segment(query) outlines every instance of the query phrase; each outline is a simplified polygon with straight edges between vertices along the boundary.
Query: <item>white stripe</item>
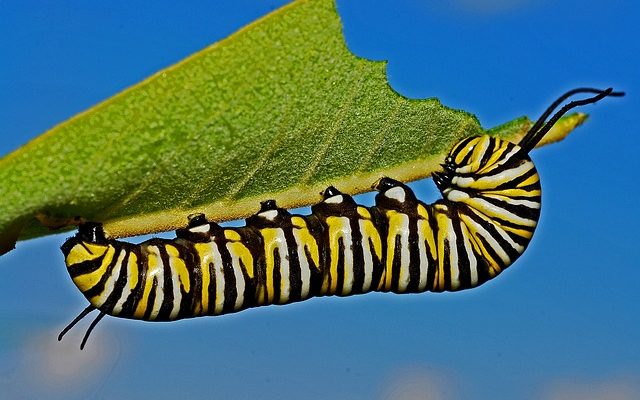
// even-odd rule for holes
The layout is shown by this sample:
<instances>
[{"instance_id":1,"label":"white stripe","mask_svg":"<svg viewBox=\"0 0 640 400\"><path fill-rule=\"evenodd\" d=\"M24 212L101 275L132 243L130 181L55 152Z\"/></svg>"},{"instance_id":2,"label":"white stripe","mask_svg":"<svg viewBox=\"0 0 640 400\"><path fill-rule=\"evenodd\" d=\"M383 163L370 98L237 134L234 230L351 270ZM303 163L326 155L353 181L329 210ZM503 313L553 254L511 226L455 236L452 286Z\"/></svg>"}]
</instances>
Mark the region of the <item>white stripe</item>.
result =
<instances>
[{"instance_id":1,"label":"white stripe","mask_svg":"<svg viewBox=\"0 0 640 400\"><path fill-rule=\"evenodd\" d=\"M475 227L478 232L478 234L484 238L488 244L497 254L506 266L508 266L511 264L511 260L502 247L493 237L493 236L480 225L470 218L462 214L461 213L460 217L464 222L467 226L471 226Z\"/></svg>"},{"instance_id":2,"label":"white stripe","mask_svg":"<svg viewBox=\"0 0 640 400\"><path fill-rule=\"evenodd\" d=\"M450 281L451 289L455 290L460 287L460 275L459 262L457 243L457 236L453 226L452 220L449 218L447 218L448 224L447 223L448 240L450 260Z\"/></svg>"},{"instance_id":3,"label":"white stripe","mask_svg":"<svg viewBox=\"0 0 640 400\"><path fill-rule=\"evenodd\" d=\"M124 289L113 310L113 315L118 315L122 310L124 304L131 294L132 290L130 284L131 280L135 278L132 276L132 268L129 267L132 262L133 262L133 258L130 256L127 261L127 280ZM135 277L137 280L137 276Z\"/></svg>"},{"instance_id":4,"label":"white stripe","mask_svg":"<svg viewBox=\"0 0 640 400\"><path fill-rule=\"evenodd\" d=\"M497 181L501 184L507 182L511 181L527 173L534 168L533 162L526 162L516 167L503 170L496 174L488 175L483 176L477 180L479 183Z\"/></svg>"},{"instance_id":5,"label":"white stripe","mask_svg":"<svg viewBox=\"0 0 640 400\"><path fill-rule=\"evenodd\" d=\"M174 256L169 256L169 261L173 290L173 306L172 310L170 314L170 319L175 319L179 312L182 298L182 294L180 288L180 281L178 272L174 265Z\"/></svg>"},{"instance_id":6,"label":"white stripe","mask_svg":"<svg viewBox=\"0 0 640 400\"><path fill-rule=\"evenodd\" d=\"M467 228L466 224L461 220L460 222L460 226L463 232L463 244L469 260L469 264L470 276L471 287L476 287L478 280L478 271L477 258L474 252L470 242L470 233Z\"/></svg>"},{"instance_id":7,"label":"white stripe","mask_svg":"<svg viewBox=\"0 0 640 400\"><path fill-rule=\"evenodd\" d=\"M210 228L210 225L208 224L205 224L190 228L189 229L190 232L199 233L204 233L209 232Z\"/></svg>"},{"instance_id":8,"label":"white stripe","mask_svg":"<svg viewBox=\"0 0 640 400\"><path fill-rule=\"evenodd\" d=\"M123 260L126 254L126 250L122 250L119 254L117 259L116 264L110 275L105 282L104 289L100 295L97 301L94 305L97 308L103 305L114 290L115 283L120 273Z\"/></svg>"},{"instance_id":9,"label":"white stripe","mask_svg":"<svg viewBox=\"0 0 640 400\"><path fill-rule=\"evenodd\" d=\"M499 172L499 173L491 175L482 175L480 178L456 176L452 178L452 184L462 188L468 188L474 186L475 183L485 186L488 184L494 187L513 180L533 169L533 162L526 162L515 168L510 168Z\"/></svg>"},{"instance_id":10,"label":"white stripe","mask_svg":"<svg viewBox=\"0 0 640 400\"><path fill-rule=\"evenodd\" d=\"M211 251L213 255L213 263L216 294L214 308L214 314L222 314L225 298L225 285L226 283L224 273L224 267L221 255L216 242L214 242L212 237L210 244ZM211 303L211 299L209 299L209 303Z\"/></svg>"},{"instance_id":11,"label":"white stripe","mask_svg":"<svg viewBox=\"0 0 640 400\"><path fill-rule=\"evenodd\" d=\"M384 193L385 196L389 198L394 199L402 203L405 201L406 194L404 188L400 187L399 185L388 190Z\"/></svg>"},{"instance_id":12,"label":"white stripe","mask_svg":"<svg viewBox=\"0 0 640 400\"><path fill-rule=\"evenodd\" d=\"M156 319L160 311L162 304L164 300L164 265L157 246L148 246L148 257L156 257L158 262L155 271L149 271L147 279L152 279L155 277L157 280L154 303L149 319L152 320Z\"/></svg>"},{"instance_id":13,"label":"white stripe","mask_svg":"<svg viewBox=\"0 0 640 400\"><path fill-rule=\"evenodd\" d=\"M520 199L513 199L507 196L500 195L496 194L484 194L483 192L482 196L500 201L506 203L510 205L522 205L534 209L540 209L540 202L530 200Z\"/></svg>"},{"instance_id":14,"label":"white stripe","mask_svg":"<svg viewBox=\"0 0 640 400\"><path fill-rule=\"evenodd\" d=\"M285 236L283 229L278 228L276 231L275 239L280 258L280 294L279 303L286 303L289 299L291 289L290 284L290 268L288 248Z\"/></svg>"},{"instance_id":15,"label":"white stripe","mask_svg":"<svg viewBox=\"0 0 640 400\"><path fill-rule=\"evenodd\" d=\"M341 231L342 233L344 252L344 275L342 293L343 295L350 294L352 290L354 280L353 259L353 253L352 232L349 218L345 217L339 217L342 227Z\"/></svg>"},{"instance_id":16,"label":"white stripe","mask_svg":"<svg viewBox=\"0 0 640 400\"><path fill-rule=\"evenodd\" d=\"M373 274L373 257L372 252L374 251L370 242L370 236L366 236L365 225L365 220L359 220L359 228L362 235L362 247L363 251L364 271L364 279L363 284L362 291L365 292L369 291L371 286Z\"/></svg>"},{"instance_id":17,"label":"white stripe","mask_svg":"<svg viewBox=\"0 0 640 400\"><path fill-rule=\"evenodd\" d=\"M338 204L342 202L343 202L343 196L341 195L335 195L324 200L325 203L334 204Z\"/></svg>"},{"instance_id":18,"label":"white stripe","mask_svg":"<svg viewBox=\"0 0 640 400\"><path fill-rule=\"evenodd\" d=\"M428 234L432 234L431 228L428 221L423 219L418 219L417 223L418 235L418 245L420 261L420 271L418 287L419 291L425 291L427 283L428 272L429 268L429 259L427 253L429 250L426 243L427 238L423 236L425 231Z\"/></svg>"},{"instance_id":19,"label":"white stripe","mask_svg":"<svg viewBox=\"0 0 640 400\"><path fill-rule=\"evenodd\" d=\"M269 211L260 212L258 215L272 221L277 217L278 213L278 211L276 210L267 210Z\"/></svg>"},{"instance_id":20,"label":"white stripe","mask_svg":"<svg viewBox=\"0 0 640 400\"><path fill-rule=\"evenodd\" d=\"M395 233L401 237L401 241L400 248L401 246L400 261L400 271L399 275L398 290L401 292L405 292L410 282L410 263L409 240L409 217L405 214L397 214L401 219L401 229ZM395 239L394 244L395 246Z\"/></svg>"},{"instance_id":21,"label":"white stripe","mask_svg":"<svg viewBox=\"0 0 640 400\"><path fill-rule=\"evenodd\" d=\"M294 238L297 244L297 248L300 267L301 275L301 298L306 299L309 293L310 287L310 264L307 258L307 254L303 245L303 242L300 236L301 229L293 228L293 234Z\"/></svg>"},{"instance_id":22,"label":"white stripe","mask_svg":"<svg viewBox=\"0 0 640 400\"><path fill-rule=\"evenodd\" d=\"M234 272L236 284L236 290L237 294L234 309L239 310L242 306L244 302L245 280L242 270L240 260L238 256L232 251L232 244L227 242L227 251L231 254L232 260L232 267Z\"/></svg>"},{"instance_id":23,"label":"white stripe","mask_svg":"<svg viewBox=\"0 0 640 400\"><path fill-rule=\"evenodd\" d=\"M510 160L521 148L517 145L510 150L510 151L505 154L503 154L499 161L498 161L496 165L500 166L504 164Z\"/></svg>"},{"instance_id":24,"label":"white stripe","mask_svg":"<svg viewBox=\"0 0 640 400\"><path fill-rule=\"evenodd\" d=\"M490 214L498 216L504 219L512 221L513 223L530 227L535 227L537 223L535 220L527 219L514 214L503 208L488 202L480 197L474 197L465 202L474 210L484 214L490 219L493 219Z\"/></svg>"}]
</instances>

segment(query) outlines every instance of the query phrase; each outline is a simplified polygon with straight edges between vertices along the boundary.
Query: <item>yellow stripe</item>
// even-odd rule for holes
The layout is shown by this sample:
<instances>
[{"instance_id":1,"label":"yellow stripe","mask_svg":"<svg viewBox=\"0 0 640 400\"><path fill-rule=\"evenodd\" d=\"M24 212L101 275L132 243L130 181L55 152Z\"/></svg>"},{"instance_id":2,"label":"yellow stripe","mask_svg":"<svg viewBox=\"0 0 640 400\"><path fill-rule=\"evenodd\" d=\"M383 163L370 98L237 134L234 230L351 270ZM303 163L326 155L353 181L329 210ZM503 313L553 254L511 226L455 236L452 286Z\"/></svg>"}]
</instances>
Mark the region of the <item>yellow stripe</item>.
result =
<instances>
[{"instance_id":1,"label":"yellow stripe","mask_svg":"<svg viewBox=\"0 0 640 400\"><path fill-rule=\"evenodd\" d=\"M180 281L186 293L190 293L190 283L189 274L184 261L180 256L179 251L174 246L170 245L166 245L165 248L169 256L169 264L171 267L171 273L177 273L179 281Z\"/></svg>"},{"instance_id":2,"label":"yellow stripe","mask_svg":"<svg viewBox=\"0 0 640 400\"><path fill-rule=\"evenodd\" d=\"M241 240L241 235L240 237L239 233L234 230L229 229L225 229L224 232L225 237L227 240L236 241L236 242Z\"/></svg>"},{"instance_id":3,"label":"yellow stripe","mask_svg":"<svg viewBox=\"0 0 640 400\"><path fill-rule=\"evenodd\" d=\"M492 190L488 191L484 191L483 194L492 195L499 195L507 197L536 197L541 195L541 190L528 190L518 189L512 188L514 189Z\"/></svg>"},{"instance_id":4,"label":"yellow stripe","mask_svg":"<svg viewBox=\"0 0 640 400\"><path fill-rule=\"evenodd\" d=\"M535 183L539 182L539 175L536 173L532 175L532 176L518 184L517 187L525 187L529 185L535 184Z\"/></svg>"},{"instance_id":5,"label":"yellow stripe","mask_svg":"<svg viewBox=\"0 0 640 400\"><path fill-rule=\"evenodd\" d=\"M236 258L240 261L240 265L245 267L245 271L250 278L254 278L254 264L252 255L248 248L241 242L228 242L226 246L232 258Z\"/></svg>"},{"instance_id":6,"label":"yellow stripe","mask_svg":"<svg viewBox=\"0 0 640 400\"><path fill-rule=\"evenodd\" d=\"M459 214L461 219L471 234L471 242L476 252L477 258L486 260L489 268L489 273L491 277L495 277L496 271L500 271L500 266L487 250L483 242L480 237L482 236L476 228L475 222L467 216L463 214Z\"/></svg>"},{"instance_id":7,"label":"yellow stripe","mask_svg":"<svg viewBox=\"0 0 640 400\"><path fill-rule=\"evenodd\" d=\"M448 239L448 233L450 229L453 229L450 223L450 218L440 210L436 209L437 211L435 216L437 225L437 247L438 251L437 266L433 284L433 290L443 290L445 286L444 262L446 257L445 251L445 240Z\"/></svg>"},{"instance_id":8,"label":"yellow stripe","mask_svg":"<svg viewBox=\"0 0 640 400\"><path fill-rule=\"evenodd\" d=\"M133 291L138 283L139 277L138 278L139 272L139 268L136 254L133 252L129 252L128 267L128 278L130 289Z\"/></svg>"},{"instance_id":9,"label":"yellow stripe","mask_svg":"<svg viewBox=\"0 0 640 400\"><path fill-rule=\"evenodd\" d=\"M399 237L394 232L400 232L403 228L403 218L406 218L406 214L399 213L394 210L387 210L385 213L389 226L387 238L387 255L385 263L385 268L383 273L384 279L381 279L381 284L384 280L384 290L390 290L392 286L393 275L392 272L393 262L395 255L395 251L396 237Z\"/></svg>"},{"instance_id":10,"label":"yellow stripe","mask_svg":"<svg viewBox=\"0 0 640 400\"><path fill-rule=\"evenodd\" d=\"M490 144L490 139L486 136L481 136L477 141L470 160L470 163L472 171L478 171L480 168L480 163L485 153L490 150L488 148Z\"/></svg>"},{"instance_id":11,"label":"yellow stripe","mask_svg":"<svg viewBox=\"0 0 640 400\"><path fill-rule=\"evenodd\" d=\"M329 227L329 248L331 260L329 271L329 275L325 277L325 281L330 280L330 284L327 293L333 294L337 292L338 276L339 243L339 239L343 238L345 217L337 217L331 216L326 219L326 222Z\"/></svg>"},{"instance_id":12,"label":"yellow stripe","mask_svg":"<svg viewBox=\"0 0 640 400\"><path fill-rule=\"evenodd\" d=\"M371 220L364 220L363 223L363 232L361 232L363 236L363 246L365 245L369 246L369 242L371 242L374 255L376 256L378 260L382 260L382 246L380 234Z\"/></svg>"},{"instance_id":13,"label":"yellow stripe","mask_svg":"<svg viewBox=\"0 0 640 400\"><path fill-rule=\"evenodd\" d=\"M418 204L417 211L419 217L425 221L418 224L419 229L418 232L419 236L419 240L426 240L430 251L431 258L436 259L436 246L434 233L432 229L430 224L431 216L426 208L422 204Z\"/></svg>"},{"instance_id":14,"label":"yellow stripe","mask_svg":"<svg viewBox=\"0 0 640 400\"><path fill-rule=\"evenodd\" d=\"M506 155L510 152L511 148L508 142L503 141L498 139L494 139L498 142L496 148L487 162L484 168L478 171L479 174L491 173L490 172L500 166L500 163Z\"/></svg>"},{"instance_id":15,"label":"yellow stripe","mask_svg":"<svg viewBox=\"0 0 640 400\"><path fill-rule=\"evenodd\" d=\"M302 242L299 244L308 249L316 269L320 270L319 249L317 242L308 229L306 222L302 217L294 216L291 219L292 225L297 229L297 233L296 237Z\"/></svg>"},{"instance_id":16,"label":"yellow stripe","mask_svg":"<svg viewBox=\"0 0 640 400\"><path fill-rule=\"evenodd\" d=\"M99 245L91 243L86 242L82 242L77 244L71 249L66 258L66 265L69 266L80 263L86 261L94 260L104 255L107 250L110 247L106 245Z\"/></svg>"},{"instance_id":17,"label":"yellow stripe","mask_svg":"<svg viewBox=\"0 0 640 400\"><path fill-rule=\"evenodd\" d=\"M479 138L470 141L466 146L462 147L462 142L454 148L451 153L455 155L454 162L459 165L461 164L464 159L470 151L478 142Z\"/></svg>"},{"instance_id":18,"label":"yellow stripe","mask_svg":"<svg viewBox=\"0 0 640 400\"><path fill-rule=\"evenodd\" d=\"M159 256L156 249L152 246L147 247L147 268L145 285L142 298L138 302L134 315L135 317L140 319L143 318L146 311L149 306L153 306L153 304L148 304L151 290L152 290L154 278L155 278L159 267L158 260Z\"/></svg>"},{"instance_id":19,"label":"yellow stripe","mask_svg":"<svg viewBox=\"0 0 640 400\"><path fill-rule=\"evenodd\" d=\"M92 272L75 277L73 280L77 287L83 292L89 289L97 284L105 273L106 273L108 265L111 263L115 254L115 249L113 246L109 245L103 259L100 267L96 270Z\"/></svg>"},{"instance_id":20,"label":"yellow stripe","mask_svg":"<svg viewBox=\"0 0 640 400\"><path fill-rule=\"evenodd\" d=\"M209 302L209 287L211 283L210 274L210 264L213 263L211 247L214 243L196 243L194 247L200 259L200 264L202 280L201 299L201 311L202 315L208 314Z\"/></svg>"},{"instance_id":21,"label":"yellow stripe","mask_svg":"<svg viewBox=\"0 0 640 400\"><path fill-rule=\"evenodd\" d=\"M363 236L363 245L368 245L369 239L371 239L373 246L372 250L379 260L383 259L382 258L382 246L380 234L372 222L372 218L369 210L364 207L358 205L357 211L361 218L364 220L363 223L364 232L360 232Z\"/></svg>"},{"instance_id":22,"label":"yellow stripe","mask_svg":"<svg viewBox=\"0 0 640 400\"><path fill-rule=\"evenodd\" d=\"M518 229L510 226L506 226L501 224L499 224L502 229L506 231L510 232L527 239L531 239L531 238L533 234L531 231L529 231L522 229Z\"/></svg>"},{"instance_id":23,"label":"yellow stripe","mask_svg":"<svg viewBox=\"0 0 640 400\"><path fill-rule=\"evenodd\" d=\"M259 230L260 233L264 241L266 272L265 287L267 303L272 303L274 298L275 291L274 280L275 260L274 255L274 251L280 247L277 239L279 228L265 228Z\"/></svg>"}]
</instances>

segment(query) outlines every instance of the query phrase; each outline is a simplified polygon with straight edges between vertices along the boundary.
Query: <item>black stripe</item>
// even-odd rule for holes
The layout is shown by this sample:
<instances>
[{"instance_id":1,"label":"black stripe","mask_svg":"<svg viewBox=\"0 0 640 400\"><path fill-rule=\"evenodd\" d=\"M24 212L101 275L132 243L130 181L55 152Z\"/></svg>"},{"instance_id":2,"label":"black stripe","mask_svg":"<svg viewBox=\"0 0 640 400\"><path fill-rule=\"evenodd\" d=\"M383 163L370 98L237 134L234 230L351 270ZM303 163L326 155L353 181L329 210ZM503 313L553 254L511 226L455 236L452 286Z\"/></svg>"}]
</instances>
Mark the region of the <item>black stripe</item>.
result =
<instances>
[{"instance_id":1,"label":"black stripe","mask_svg":"<svg viewBox=\"0 0 640 400\"><path fill-rule=\"evenodd\" d=\"M504 251L510 259L509 263L502 266L505 268L509 266L518 257L520 253L514 248L501 236L496 227L496 221L499 221L499 219L489 220L482 218L474 212L467 212L466 209L468 207L460 207L461 210L472 219L482 226ZM498 258L496 261L500 260Z\"/></svg>"},{"instance_id":2,"label":"black stripe","mask_svg":"<svg viewBox=\"0 0 640 400\"><path fill-rule=\"evenodd\" d=\"M435 207L433 205L425 206L429 218L428 220L431 233L433 236L435 257L431 257L431 252L427 251L427 255L429 262L429 267L427 271L427 283L425 289L427 291L434 291L436 272L439 268L439 264L437 259L438 255L438 234L439 230L437 222ZM428 250L430 248L426 239L425 242L425 246Z\"/></svg>"},{"instance_id":3,"label":"black stripe","mask_svg":"<svg viewBox=\"0 0 640 400\"><path fill-rule=\"evenodd\" d=\"M226 245L229 241L222 235L215 238L222 261L224 288L224 301L222 310L222 314L233 312L235 311L235 304L238 296L236 284L236 281L231 254L228 250Z\"/></svg>"},{"instance_id":4,"label":"black stripe","mask_svg":"<svg viewBox=\"0 0 640 400\"><path fill-rule=\"evenodd\" d=\"M372 280L370 291L377 291L386 268L386 259L388 250L386 243L388 232L388 222L381 211L379 207L375 206L368 209L372 217L372 221L376 230L377 230L381 243L381 254L379 259L373 250L374 246L370 238L370 246L372 254L374 258Z\"/></svg>"},{"instance_id":5,"label":"black stripe","mask_svg":"<svg viewBox=\"0 0 640 400\"><path fill-rule=\"evenodd\" d=\"M282 278L281 273L281 259L279 249L278 247L274 247L272 256L274 260L274 266L272 278L273 282L273 303L277 304L280 303L281 283Z\"/></svg>"},{"instance_id":6,"label":"black stripe","mask_svg":"<svg viewBox=\"0 0 640 400\"><path fill-rule=\"evenodd\" d=\"M145 320L150 320L152 310L153 310L154 306L157 288L157 279L154 275L152 286L148 300L146 305L146 309L144 315L142 319Z\"/></svg>"},{"instance_id":7,"label":"black stripe","mask_svg":"<svg viewBox=\"0 0 640 400\"><path fill-rule=\"evenodd\" d=\"M318 248L319 264L315 266L310 251L305 246L305 250L310 266L310 287L308 297L319 296L322 288L324 277L329 265L328 256L329 247L328 242L328 233L324 225L317 216L312 214L304 217L308 228L315 241Z\"/></svg>"},{"instance_id":8,"label":"black stripe","mask_svg":"<svg viewBox=\"0 0 640 400\"><path fill-rule=\"evenodd\" d=\"M476 139L476 137L469 137L467 138L466 138L457 145L455 146L458 150L453 154L451 154L451 155L455 162L455 159L460 152L465 149L470 142ZM463 159L460 163L456 163L459 165L466 165L471 157L473 153L473 151L468 151L464 158Z\"/></svg>"},{"instance_id":9,"label":"black stripe","mask_svg":"<svg viewBox=\"0 0 640 400\"><path fill-rule=\"evenodd\" d=\"M345 248L344 244L343 237L338 238L338 253L337 268L336 287L335 292L331 293L332 294L342 295L342 290L344 285L344 281L345 255ZM331 292L330 288L328 292Z\"/></svg>"},{"instance_id":10,"label":"black stripe","mask_svg":"<svg viewBox=\"0 0 640 400\"><path fill-rule=\"evenodd\" d=\"M520 229L525 230L530 232L534 232L536 226L527 226L516 223L496 217L490 217L486 215L481 213L485 218L493 224L497 224L501 226L514 228L515 229ZM533 221L537 221L537 217L531 218ZM476 212L480 213L479 211Z\"/></svg>"},{"instance_id":11,"label":"black stripe","mask_svg":"<svg viewBox=\"0 0 640 400\"><path fill-rule=\"evenodd\" d=\"M529 170L508 181L496 186L493 190L496 191L506 189L515 189L518 185L527 180L533 176L537 175L537 171L533 165ZM534 188L536 185L539 189L539 182L534 183ZM518 165L512 168L520 167ZM493 171L491 175L494 175ZM522 189L521 187L517 189Z\"/></svg>"},{"instance_id":12,"label":"black stripe","mask_svg":"<svg viewBox=\"0 0 640 400\"><path fill-rule=\"evenodd\" d=\"M433 290L436 292L441 292L446 290L450 290L450 267L451 269L450 260L450 245L449 240L447 235L444 240L443 245L443 253L442 268L440 271L443 275L442 279L443 285L438 287Z\"/></svg>"},{"instance_id":13,"label":"black stripe","mask_svg":"<svg viewBox=\"0 0 640 400\"><path fill-rule=\"evenodd\" d=\"M138 274L138 279L137 283L128 299L125 302L119 317L131 318L135 318L133 315L136 309L138 303L142 297L146 281L148 264L146 257L142 257L141 252L141 246L132 245L128 250L136 255Z\"/></svg>"},{"instance_id":14,"label":"black stripe","mask_svg":"<svg viewBox=\"0 0 640 400\"><path fill-rule=\"evenodd\" d=\"M481 195L476 198L480 198L493 205L503 209L521 218L528 219L533 219L532 216L536 216L539 212L539 209L520 204L510 204L507 202L498 199L487 197Z\"/></svg>"},{"instance_id":15,"label":"black stripe","mask_svg":"<svg viewBox=\"0 0 640 400\"><path fill-rule=\"evenodd\" d=\"M417 212L413 212L408 215L409 219L409 235L408 239L409 265L409 282L405 291L407 293L414 293L419 292L420 268L420 251L418 243L419 239L417 223L418 223L418 217Z\"/></svg>"},{"instance_id":16,"label":"black stripe","mask_svg":"<svg viewBox=\"0 0 640 400\"><path fill-rule=\"evenodd\" d=\"M283 225L283 230L288 251L289 257L289 283L290 287L289 292L289 302L301 301L301 294L302 284L300 258L304 255L298 255L298 247L293 234L293 227L289 217Z\"/></svg>"},{"instance_id":17,"label":"black stripe","mask_svg":"<svg viewBox=\"0 0 640 400\"><path fill-rule=\"evenodd\" d=\"M373 291L377 290L382 274L384 270L383 264L383 260L382 255L379 259L374 250L375 248L374 243L372 238L368 238L368 243L372 257L373 263L372 272L371 285L367 291ZM387 247L382 243L383 238L381 236L381 244L383 250Z\"/></svg>"},{"instance_id":18,"label":"black stripe","mask_svg":"<svg viewBox=\"0 0 640 400\"><path fill-rule=\"evenodd\" d=\"M85 298L89 299L100 294L104 291L106 282L112 274L114 268L116 264L120 254L120 248L115 248L114 256L108 265L105 273L101 275L100 279L95 285L84 292Z\"/></svg>"},{"instance_id":19,"label":"black stripe","mask_svg":"<svg viewBox=\"0 0 640 400\"><path fill-rule=\"evenodd\" d=\"M209 268L209 284L207 289L208 291L208 309L207 313L210 315L216 315L216 307L215 307L217 295L216 296L216 291L217 277L215 272L216 266L214 263L215 259L213 256L213 250L210 255L212 261L210 261L208 265L202 268ZM212 240L211 245L218 247L218 243Z\"/></svg>"},{"instance_id":20,"label":"black stripe","mask_svg":"<svg viewBox=\"0 0 640 400\"><path fill-rule=\"evenodd\" d=\"M386 272L391 274L391 291L398 293L400 271L401 267L401 255L402 257L401 251L402 247L400 235L394 233L395 238L394 245L394 254L391 267L391 271Z\"/></svg>"},{"instance_id":21,"label":"black stripe","mask_svg":"<svg viewBox=\"0 0 640 400\"><path fill-rule=\"evenodd\" d=\"M68 265L67 268L70 275L73 278L96 271L102 265L102 261L106 255L106 251L105 254L95 259L85 261L71 265Z\"/></svg>"},{"instance_id":22,"label":"black stripe","mask_svg":"<svg viewBox=\"0 0 640 400\"><path fill-rule=\"evenodd\" d=\"M255 283L255 279L253 279L249 276L248 271L249 266L245 265L243 260L239 258L239 262L245 284L244 299L241 309L252 307L255 305L255 296L256 290Z\"/></svg>"},{"instance_id":23,"label":"black stripe","mask_svg":"<svg viewBox=\"0 0 640 400\"><path fill-rule=\"evenodd\" d=\"M191 242L181 240L179 249L180 257L184 262L188 275L190 292L186 292L185 287L186 283L182 281L181 288L182 298L177 319L193 317L197 316L196 313L196 305L201 304L202 282L202 271L200 265L200 261L196 254L195 248Z\"/></svg>"},{"instance_id":24,"label":"black stripe","mask_svg":"<svg viewBox=\"0 0 640 400\"><path fill-rule=\"evenodd\" d=\"M457 290L467 289L472 287L471 280L470 259L464 244L464 239L466 235L464 235L461 226L461 221L458 214L454 212L451 219L454 232L456 236L456 248L458 259L458 265L460 286Z\"/></svg>"},{"instance_id":25,"label":"black stripe","mask_svg":"<svg viewBox=\"0 0 640 400\"><path fill-rule=\"evenodd\" d=\"M125 285L129 284L127 283L128 272L128 264L130 252L126 249L123 248L122 251L125 251L125 256L123 260L119 274L114 284L114 289L108 297L102 307L100 307L100 310L110 315L114 315L113 310L119 299L120 300L123 294Z\"/></svg>"},{"instance_id":26,"label":"black stripe","mask_svg":"<svg viewBox=\"0 0 640 400\"><path fill-rule=\"evenodd\" d=\"M479 216L474 212L466 207L460 207L460 210L470 217L475 222L481 226L488 232L490 236L498 241L498 244L505 242L501 238L495 236L495 228L490 222ZM510 265L512 261L508 264L505 265L501 258L493 247L482 234L478 233L478 235L474 238L481 243L491 259L493 259L498 265L500 269L504 269ZM486 258L485 254L479 254L479 258ZM488 264L486 264L487 269L484 273L488 274ZM507 242L507 247L512 248ZM500 247L504 249L504 245ZM485 276L489 279L488 275ZM506 255L509 255L508 251Z\"/></svg>"},{"instance_id":27,"label":"black stripe","mask_svg":"<svg viewBox=\"0 0 640 400\"><path fill-rule=\"evenodd\" d=\"M484 168L491 157L495 152L497 148L498 144L497 140L491 139L493 140L489 140L489 144L485 150L483 155L479 164L480 168ZM511 147L507 145L508 149L512 148Z\"/></svg>"},{"instance_id":28,"label":"black stripe","mask_svg":"<svg viewBox=\"0 0 640 400\"><path fill-rule=\"evenodd\" d=\"M471 243L472 251L472 256L475 258L477 265L476 269L477 273L477 282L476 287L482 284L491 278L488 273L489 268L488 266L488 262L484 254L476 252L476 248L479 247L482 240L471 235L468 238Z\"/></svg>"},{"instance_id":29,"label":"black stripe","mask_svg":"<svg viewBox=\"0 0 640 400\"><path fill-rule=\"evenodd\" d=\"M162 321L166 321L170 319L170 315L174 304L173 286L172 273L177 273L170 268L169 261L169 256L165 246L170 245L165 243L164 245L158 247L160 258L163 264L163 300L158 314L155 320Z\"/></svg>"},{"instance_id":30,"label":"black stripe","mask_svg":"<svg viewBox=\"0 0 640 400\"><path fill-rule=\"evenodd\" d=\"M264 249L263 241L261 236L255 229L246 227L233 229L240 235L242 244L247 248L251 255L252 261L252 265L243 265L243 274L245 278L245 297L244 304L248 307L259 305L258 292L260 285L264 286L265 279ZM251 278L248 272L251 267L253 273Z\"/></svg>"}]
</instances>

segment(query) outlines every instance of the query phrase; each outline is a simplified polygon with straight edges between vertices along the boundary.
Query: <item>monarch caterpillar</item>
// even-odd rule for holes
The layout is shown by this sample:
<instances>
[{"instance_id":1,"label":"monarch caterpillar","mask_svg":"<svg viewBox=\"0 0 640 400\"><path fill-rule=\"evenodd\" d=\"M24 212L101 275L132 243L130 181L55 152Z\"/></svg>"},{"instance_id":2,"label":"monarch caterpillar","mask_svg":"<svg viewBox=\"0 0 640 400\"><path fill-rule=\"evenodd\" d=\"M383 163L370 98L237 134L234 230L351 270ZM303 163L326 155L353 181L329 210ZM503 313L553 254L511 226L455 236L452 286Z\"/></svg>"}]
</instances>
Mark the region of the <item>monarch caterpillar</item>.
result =
<instances>
[{"instance_id":1,"label":"monarch caterpillar","mask_svg":"<svg viewBox=\"0 0 640 400\"><path fill-rule=\"evenodd\" d=\"M372 207L359 206L350 196L330 187L324 191L323 201L313 206L311 215L292 215L269 200L262 202L260 211L247 219L245 227L223 228L199 214L190 216L188 226L178 230L173 240L155 238L137 245L107 238L100 223L82 223L76 235L68 239L61 247L71 279L91 304L59 334L59 340L80 320L97 308L100 314L89 326L81 343L82 350L97 323L106 315L152 321L169 321L197 316L226 314L261 305L293 303L317 296L345 296L375 291L403 293L454 291L476 287L500 274L524 252L535 230L540 213L541 191L538 173L528 154L563 114L575 107L596 102L607 96L621 96L625 93L587 88L578 88L565 93L548 108L518 144L487 136L471 137L462 140L453 147L442 165L444 171L433 173L434 181L444 197L430 205L422 203L407 186L390 178L382 178L372 187L379 192ZM547 120L563 101L577 93L595 93L592 97L568 103Z\"/></svg>"}]
</instances>

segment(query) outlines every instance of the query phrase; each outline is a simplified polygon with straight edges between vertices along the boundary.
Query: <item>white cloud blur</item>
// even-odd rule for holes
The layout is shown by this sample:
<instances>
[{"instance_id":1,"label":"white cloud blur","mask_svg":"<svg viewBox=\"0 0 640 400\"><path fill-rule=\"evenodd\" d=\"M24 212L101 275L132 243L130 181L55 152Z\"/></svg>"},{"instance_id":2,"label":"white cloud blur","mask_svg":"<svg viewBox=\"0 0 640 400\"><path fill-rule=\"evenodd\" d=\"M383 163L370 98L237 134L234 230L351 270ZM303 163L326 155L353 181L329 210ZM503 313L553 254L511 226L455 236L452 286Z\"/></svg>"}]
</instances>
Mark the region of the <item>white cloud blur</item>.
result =
<instances>
[{"instance_id":1,"label":"white cloud blur","mask_svg":"<svg viewBox=\"0 0 640 400\"><path fill-rule=\"evenodd\" d=\"M379 399L384 400L448 400L456 398L452 392L453 387L451 379L444 373L435 369L418 366L409 366L393 370L383 382Z\"/></svg>"},{"instance_id":2,"label":"white cloud blur","mask_svg":"<svg viewBox=\"0 0 640 400\"><path fill-rule=\"evenodd\" d=\"M101 384L105 382L120 354L120 347L117 341L100 331L94 332L83 350L78 349L84 333L81 329L69 332L61 342L57 342L58 330L47 329L25 339L21 347L10 355L11 360L4 360L5 370L2 379L3 399L22 398L37 398L60 399L83 398L99 392Z\"/></svg>"},{"instance_id":3,"label":"white cloud blur","mask_svg":"<svg viewBox=\"0 0 640 400\"><path fill-rule=\"evenodd\" d=\"M570 380L566 379L551 383L545 390L541 399L548 400L635 400L640 399L640 377L623 376L604 379L592 380L580 379Z\"/></svg>"}]
</instances>

